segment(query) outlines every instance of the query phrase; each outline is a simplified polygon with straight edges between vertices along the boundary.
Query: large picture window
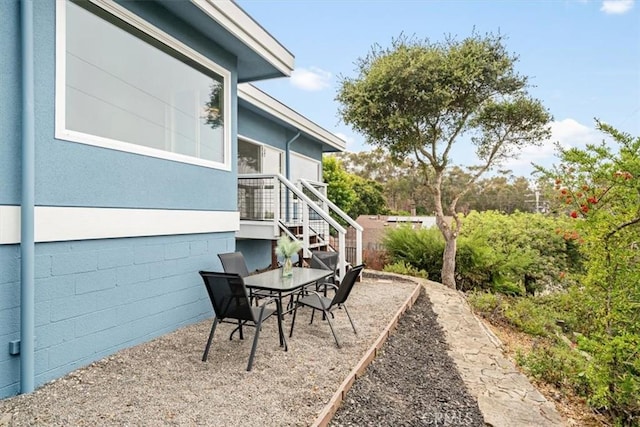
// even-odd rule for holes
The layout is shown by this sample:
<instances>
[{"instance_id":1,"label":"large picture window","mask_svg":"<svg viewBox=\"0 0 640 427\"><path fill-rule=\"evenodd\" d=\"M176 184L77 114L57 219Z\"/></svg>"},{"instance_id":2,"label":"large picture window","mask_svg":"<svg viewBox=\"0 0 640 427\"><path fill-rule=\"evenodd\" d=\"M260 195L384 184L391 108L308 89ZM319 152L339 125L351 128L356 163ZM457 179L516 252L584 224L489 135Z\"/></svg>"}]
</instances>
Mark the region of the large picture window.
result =
<instances>
[{"instance_id":1,"label":"large picture window","mask_svg":"<svg viewBox=\"0 0 640 427\"><path fill-rule=\"evenodd\" d=\"M120 10L121 16L116 17L93 5L94 10L89 10L71 2L59 3L58 18L64 25L58 29L58 70L56 134L59 138L158 157L215 167L230 169L229 80L228 72L169 36L136 18L136 26L126 22L128 11ZM166 39L158 41L158 35Z\"/></svg>"}]
</instances>

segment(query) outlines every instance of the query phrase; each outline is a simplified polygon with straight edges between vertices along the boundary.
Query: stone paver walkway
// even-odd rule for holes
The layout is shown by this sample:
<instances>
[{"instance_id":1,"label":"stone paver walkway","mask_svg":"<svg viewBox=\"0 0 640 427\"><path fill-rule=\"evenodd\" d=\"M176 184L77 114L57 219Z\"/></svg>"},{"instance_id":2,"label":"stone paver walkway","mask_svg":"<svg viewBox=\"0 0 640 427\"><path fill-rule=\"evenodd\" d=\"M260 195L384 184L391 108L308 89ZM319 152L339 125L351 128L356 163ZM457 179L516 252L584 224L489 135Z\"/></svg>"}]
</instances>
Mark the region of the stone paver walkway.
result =
<instances>
[{"instance_id":1,"label":"stone paver walkway","mask_svg":"<svg viewBox=\"0 0 640 427\"><path fill-rule=\"evenodd\" d=\"M532 426L541 427L564 426L562 419L552 403L546 400L517 369L502 353L499 340L473 314L465 299L456 291L435 282L423 281L423 285L431 301L439 323L445 331L446 339L451 348L449 352L470 392L478 401L479 407L488 425L496 427L523 427Z\"/></svg>"}]
</instances>

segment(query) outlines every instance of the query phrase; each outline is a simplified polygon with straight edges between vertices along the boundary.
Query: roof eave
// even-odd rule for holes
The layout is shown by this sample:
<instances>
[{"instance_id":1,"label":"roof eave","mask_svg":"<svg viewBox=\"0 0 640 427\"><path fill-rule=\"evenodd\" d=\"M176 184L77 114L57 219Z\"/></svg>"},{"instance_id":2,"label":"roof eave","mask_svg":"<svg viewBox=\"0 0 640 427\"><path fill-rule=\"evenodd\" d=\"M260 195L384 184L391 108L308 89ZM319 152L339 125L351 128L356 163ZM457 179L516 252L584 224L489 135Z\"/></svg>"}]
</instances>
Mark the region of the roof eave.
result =
<instances>
[{"instance_id":1,"label":"roof eave","mask_svg":"<svg viewBox=\"0 0 640 427\"><path fill-rule=\"evenodd\" d=\"M290 76L294 68L294 56L261 26L233 1L207 0L189 0L212 19L219 23L231 34L271 64L285 76Z\"/></svg>"},{"instance_id":2,"label":"roof eave","mask_svg":"<svg viewBox=\"0 0 640 427\"><path fill-rule=\"evenodd\" d=\"M315 139L320 141L330 149L322 150L326 152L333 152L337 151L344 152L346 149L346 142L334 134L318 125L285 105L249 83L238 85L238 94L239 98L246 101L270 115L288 124L299 131Z\"/></svg>"}]
</instances>

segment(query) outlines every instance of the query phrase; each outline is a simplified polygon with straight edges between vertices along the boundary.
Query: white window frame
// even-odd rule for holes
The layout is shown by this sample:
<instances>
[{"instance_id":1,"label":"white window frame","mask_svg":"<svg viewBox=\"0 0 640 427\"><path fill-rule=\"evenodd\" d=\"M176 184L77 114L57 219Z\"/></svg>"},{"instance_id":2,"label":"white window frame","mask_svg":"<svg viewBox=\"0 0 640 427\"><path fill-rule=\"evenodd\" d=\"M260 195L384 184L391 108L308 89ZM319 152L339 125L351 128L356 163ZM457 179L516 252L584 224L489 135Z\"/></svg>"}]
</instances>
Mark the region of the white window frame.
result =
<instances>
[{"instance_id":1,"label":"white window frame","mask_svg":"<svg viewBox=\"0 0 640 427\"><path fill-rule=\"evenodd\" d=\"M318 175L317 180L308 180L312 182L322 183L322 162L317 160L313 158L299 153L294 151L290 151L290 162L293 163L292 159L295 157L301 158L303 160L311 162L316 164L317 168ZM301 178L300 176L291 176L290 179L295 182ZM293 172L292 165L289 165L289 170Z\"/></svg>"},{"instance_id":2,"label":"white window frame","mask_svg":"<svg viewBox=\"0 0 640 427\"><path fill-rule=\"evenodd\" d=\"M192 60L222 77L223 81L224 104L223 111L223 162L213 161L139 145L71 130L66 129L66 0L56 0L56 49L55 138L68 141L174 161L230 171L232 166L231 145L232 138L231 131L231 72L212 61L200 53L189 47L116 3L106 0L90 0L92 4L96 5L115 17L138 29L169 48Z\"/></svg>"},{"instance_id":3,"label":"white window frame","mask_svg":"<svg viewBox=\"0 0 640 427\"><path fill-rule=\"evenodd\" d=\"M268 149L278 153L280 157L280 171L277 173L283 174L285 167L285 151L267 144L263 143L259 141L242 135L238 135L237 139L260 147L261 149L261 156L264 157L264 150ZM263 171L259 173L264 173Z\"/></svg>"}]
</instances>

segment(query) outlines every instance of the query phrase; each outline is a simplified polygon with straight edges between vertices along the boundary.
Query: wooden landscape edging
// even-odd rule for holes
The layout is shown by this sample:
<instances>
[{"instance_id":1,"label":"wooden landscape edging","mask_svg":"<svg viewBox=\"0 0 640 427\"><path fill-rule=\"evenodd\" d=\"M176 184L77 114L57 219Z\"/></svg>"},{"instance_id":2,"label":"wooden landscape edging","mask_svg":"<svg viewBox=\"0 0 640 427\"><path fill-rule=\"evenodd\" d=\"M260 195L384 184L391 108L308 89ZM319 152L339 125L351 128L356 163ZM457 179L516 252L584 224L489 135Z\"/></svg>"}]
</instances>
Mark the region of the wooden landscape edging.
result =
<instances>
[{"instance_id":1,"label":"wooden landscape edging","mask_svg":"<svg viewBox=\"0 0 640 427\"><path fill-rule=\"evenodd\" d=\"M410 296L405 301L387 326L365 354L347 376L324 408L320 413L312 425L312 427L326 427L329 423L345 398L348 391L352 386L356 379L362 376L365 372L367 368L375 358L382 347L392 332L397 327L400 317L410 308L411 308L419 296L422 285L418 282L416 287Z\"/></svg>"}]
</instances>

